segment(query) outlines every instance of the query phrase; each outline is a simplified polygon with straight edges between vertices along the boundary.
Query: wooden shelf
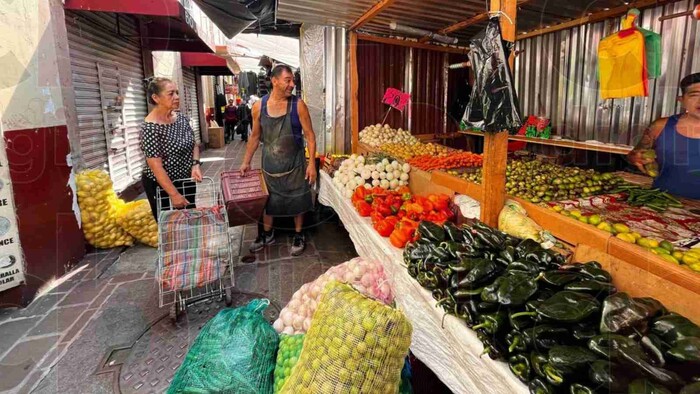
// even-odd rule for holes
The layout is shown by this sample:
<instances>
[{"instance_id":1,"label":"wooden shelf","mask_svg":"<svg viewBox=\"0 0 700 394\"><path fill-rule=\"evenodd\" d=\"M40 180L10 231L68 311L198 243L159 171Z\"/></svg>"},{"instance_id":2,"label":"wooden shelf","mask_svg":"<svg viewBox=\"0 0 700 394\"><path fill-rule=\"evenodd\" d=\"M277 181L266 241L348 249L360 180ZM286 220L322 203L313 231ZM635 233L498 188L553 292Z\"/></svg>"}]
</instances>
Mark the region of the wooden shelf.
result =
<instances>
[{"instance_id":1,"label":"wooden shelf","mask_svg":"<svg viewBox=\"0 0 700 394\"><path fill-rule=\"evenodd\" d=\"M640 251L629 249L632 254L622 258L618 255L617 242L625 242L613 237L611 241L611 248L607 253L599 249L583 244L578 244L572 261L584 263L590 261L598 261L612 276L614 285L619 291L623 291L634 297L651 297L656 299L670 310L683 315L697 324L700 324L700 310L697 306L698 293L697 289L700 276L673 264L666 262L657 262L658 257L643 249L631 244L621 245L621 249L634 248ZM653 255L654 257L645 256L646 254Z\"/></svg>"},{"instance_id":2,"label":"wooden shelf","mask_svg":"<svg viewBox=\"0 0 700 394\"><path fill-rule=\"evenodd\" d=\"M535 138L513 135L508 137L509 140L514 141L518 141L536 144L562 147L585 150L611 153L616 154L628 154L633 148L629 146L606 144L600 144L562 139L547 139ZM460 131L461 134L483 137L485 133L470 131Z\"/></svg>"},{"instance_id":3,"label":"wooden shelf","mask_svg":"<svg viewBox=\"0 0 700 394\"><path fill-rule=\"evenodd\" d=\"M432 182L439 186L447 188L457 193L466 195L480 202L483 200L483 189L481 185L465 180L442 171L432 171Z\"/></svg>"}]
</instances>

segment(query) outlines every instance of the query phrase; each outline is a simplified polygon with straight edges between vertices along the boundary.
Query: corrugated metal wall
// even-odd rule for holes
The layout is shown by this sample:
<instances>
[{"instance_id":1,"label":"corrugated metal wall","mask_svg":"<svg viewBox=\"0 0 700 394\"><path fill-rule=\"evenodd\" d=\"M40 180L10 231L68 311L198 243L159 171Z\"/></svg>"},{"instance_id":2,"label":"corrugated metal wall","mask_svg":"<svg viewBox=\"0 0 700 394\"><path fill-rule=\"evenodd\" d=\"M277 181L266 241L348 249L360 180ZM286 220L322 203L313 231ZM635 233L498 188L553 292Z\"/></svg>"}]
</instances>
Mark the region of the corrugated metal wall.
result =
<instances>
[{"instance_id":1,"label":"corrugated metal wall","mask_svg":"<svg viewBox=\"0 0 700 394\"><path fill-rule=\"evenodd\" d=\"M361 129L368 125L380 123L384 117L387 107L381 102L387 88L392 87L406 92L405 70L408 52L407 47L390 45L360 40L358 41L357 56L359 81L358 90L359 124ZM386 122L395 128L408 128L408 117L393 109L387 118Z\"/></svg>"},{"instance_id":2,"label":"corrugated metal wall","mask_svg":"<svg viewBox=\"0 0 700 394\"><path fill-rule=\"evenodd\" d=\"M116 191L121 191L140 178L144 162L143 154L140 148L140 125L147 114L146 95L142 86L144 74L138 26L135 18L125 15L119 16L121 35L117 35L117 15L109 13L65 11L66 21L79 133L82 156L82 162L78 165L90 168L108 168ZM114 105L119 94L123 99L122 107L107 108Z\"/></svg>"},{"instance_id":3,"label":"corrugated metal wall","mask_svg":"<svg viewBox=\"0 0 700 394\"><path fill-rule=\"evenodd\" d=\"M412 73L411 127L415 134L442 133L445 128L444 124L445 118L445 80L444 76L448 53L419 49L412 49Z\"/></svg>"},{"instance_id":4,"label":"corrugated metal wall","mask_svg":"<svg viewBox=\"0 0 700 394\"><path fill-rule=\"evenodd\" d=\"M195 143L200 144L201 142L201 137L199 113L199 107L197 90L196 85L196 73L192 68L186 67L182 67L183 85L181 89L181 110L190 120L190 124L194 133Z\"/></svg>"},{"instance_id":5,"label":"corrugated metal wall","mask_svg":"<svg viewBox=\"0 0 700 394\"><path fill-rule=\"evenodd\" d=\"M662 74L660 78L650 81L650 96L645 98L616 99L603 101L598 91L597 68L597 48L601 39L619 30L619 18L535 37L517 42L516 49L523 52L517 57L515 73L516 86L524 115L543 113L550 118L559 135L580 141L591 140L621 144L634 145L646 126L656 118L672 115L680 110L677 100L679 80L684 76L700 70L700 24L687 17L658 22L660 16L685 11L691 8L693 1L685 0L668 5L644 10L640 17L640 26L662 35Z\"/></svg>"},{"instance_id":6,"label":"corrugated metal wall","mask_svg":"<svg viewBox=\"0 0 700 394\"><path fill-rule=\"evenodd\" d=\"M467 61L466 55L456 55L443 52L358 40L358 63L359 85L358 99L360 128L381 122L385 115L388 107L381 102L386 89L392 87L411 94L411 106L402 112L390 110L386 122L395 128L410 129L413 134L443 133L458 130L461 113L458 119L452 119L447 112L456 99L459 86L468 76L468 69L447 71L446 67L449 63Z\"/></svg>"}]
</instances>

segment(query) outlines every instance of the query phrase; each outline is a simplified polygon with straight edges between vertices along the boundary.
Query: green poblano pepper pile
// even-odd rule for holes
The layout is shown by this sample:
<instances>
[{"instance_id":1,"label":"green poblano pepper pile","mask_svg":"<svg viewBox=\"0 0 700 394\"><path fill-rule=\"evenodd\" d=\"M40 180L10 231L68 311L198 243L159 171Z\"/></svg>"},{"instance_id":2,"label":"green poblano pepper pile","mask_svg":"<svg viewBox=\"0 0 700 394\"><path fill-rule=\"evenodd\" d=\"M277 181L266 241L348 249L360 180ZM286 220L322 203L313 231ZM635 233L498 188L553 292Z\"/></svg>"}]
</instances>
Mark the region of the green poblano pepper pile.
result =
<instances>
[{"instance_id":1,"label":"green poblano pepper pile","mask_svg":"<svg viewBox=\"0 0 700 394\"><path fill-rule=\"evenodd\" d=\"M421 222L418 229L420 239L406 248L403 256L410 275L429 291L446 313L460 318L477 333L484 346L484 353L507 362L512 372L529 387L531 394L566 393L578 394L608 392L637 394L666 393L700 394L700 328L685 317L670 312L659 302L650 298L633 298L625 293L617 292L610 274L594 261L583 264L567 264L562 255L542 248L536 241L515 238L478 222L460 227L450 223L440 226L427 222Z\"/></svg>"}]
</instances>

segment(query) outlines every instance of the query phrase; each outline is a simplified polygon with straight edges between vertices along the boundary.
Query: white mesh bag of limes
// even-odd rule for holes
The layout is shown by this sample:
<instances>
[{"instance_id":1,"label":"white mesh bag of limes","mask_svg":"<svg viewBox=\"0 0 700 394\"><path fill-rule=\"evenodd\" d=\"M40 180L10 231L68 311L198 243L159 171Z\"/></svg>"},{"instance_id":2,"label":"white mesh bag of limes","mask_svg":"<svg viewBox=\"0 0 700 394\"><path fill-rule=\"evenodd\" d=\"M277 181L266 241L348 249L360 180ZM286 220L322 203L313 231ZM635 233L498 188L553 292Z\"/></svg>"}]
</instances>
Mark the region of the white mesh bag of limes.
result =
<instances>
[{"instance_id":1,"label":"white mesh bag of limes","mask_svg":"<svg viewBox=\"0 0 700 394\"><path fill-rule=\"evenodd\" d=\"M320 302L311 322L311 326L306 335L300 357L280 391L281 393L308 394L338 392L354 394L364 393L395 394L399 388L402 368L411 343L412 327L407 317L399 310L364 296L350 286L336 281L330 281L323 290Z\"/></svg>"}]
</instances>

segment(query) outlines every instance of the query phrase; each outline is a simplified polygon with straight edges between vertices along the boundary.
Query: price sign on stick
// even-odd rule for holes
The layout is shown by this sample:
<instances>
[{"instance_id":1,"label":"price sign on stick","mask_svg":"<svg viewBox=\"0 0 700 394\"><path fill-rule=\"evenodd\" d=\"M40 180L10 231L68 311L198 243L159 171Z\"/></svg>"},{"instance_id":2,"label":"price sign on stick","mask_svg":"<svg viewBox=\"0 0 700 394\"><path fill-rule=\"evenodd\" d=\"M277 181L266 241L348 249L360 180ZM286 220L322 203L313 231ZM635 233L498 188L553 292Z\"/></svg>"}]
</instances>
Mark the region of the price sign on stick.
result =
<instances>
[{"instance_id":1,"label":"price sign on stick","mask_svg":"<svg viewBox=\"0 0 700 394\"><path fill-rule=\"evenodd\" d=\"M410 101L410 94L406 93L394 88L388 88L385 93L382 102L402 112L406 106Z\"/></svg>"},{"instance_id":2,"label":"price sign on stick","mask_svg":"<svg viewBox=\"0 0 700 394\"><path fill-rule=\"evenodd\" d=\"M410 101L410 94L406 93L394 88L388 88L382 100L382 103L389 105L389 109L386 112L382 121L382 124L384 124L388 115L392 108L397 110L402 111Z\"/></svg>"}]
</instances>

